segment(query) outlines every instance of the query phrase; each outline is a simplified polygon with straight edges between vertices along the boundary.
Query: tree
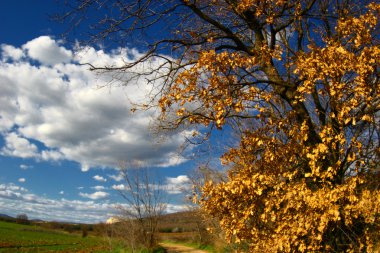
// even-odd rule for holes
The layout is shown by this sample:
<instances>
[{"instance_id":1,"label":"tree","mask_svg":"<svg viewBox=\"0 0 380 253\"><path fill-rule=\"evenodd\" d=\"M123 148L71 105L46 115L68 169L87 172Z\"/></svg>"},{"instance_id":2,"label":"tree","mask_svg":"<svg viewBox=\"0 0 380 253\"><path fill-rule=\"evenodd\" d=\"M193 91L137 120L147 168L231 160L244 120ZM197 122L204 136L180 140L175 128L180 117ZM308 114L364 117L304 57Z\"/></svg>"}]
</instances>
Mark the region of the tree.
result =
<instances>
[{"instance_id":1,"label":"tree","mask_svg":"<svg viewBox=\"0 0 380 253\"><path fill-rule=\"evenodd\" d=\"M94 70L121 72L133 71L136 64L160 61L158 65L136 77L146 76L159 96L152 96L152 104L157 101L162 111L160 121L167 128L200 125L209 130L226 128L240 133L240 144L226 153L221 159L229 168L227 181L205 183L200 199L202 208L218 219L229 241L249 243L251 250L275 252L320 251L333 252L374 251L375 244L379 239L380 194L379 189L380 167L379 120L380 99L379 92L379 19L380 5L375 1L289 0L239 0L173 0L159 1L139 0L135 1L108 1L109 6L115 10L116 16L107 15L97 25L98 32L94 38L117 38L122 45L123 39L140 31L146 31L166 20L167 30L156 40L146 45L146 54L135 62L121 66L93 66ZM80 1L80 8L68 15L96 6L99 1Z\"/></svg>"},{"instance_id":2,"label":"tree","mask_svg":"<svg viewBox=\"0 0 380 253\"><path fill-rule=\"evenodd\" d=\"M27 215L25 214L18 214L16 217L16 223L23 224L30 224L30 222Z\"/></svg>"},{"instance_id":3,"label":"tree","mask_svg":"<svg viewBox=\"0 0 380 253\"><path fill-rule=\"evenodd\" d=\"M82 234L82 238L86 238L88 235L88 231L89 229L87 224L82 224L81 227Z\"/></svg>"},{"instance_id":4,"label":"tree","mask_svg":"<svg viewBox=\"0 0 380 253\"><path fill-rule=\"evenodd\" d=\"M149 252L153 251L157 245L158 227L159 219L166 209L166 205L163 198L163 185L157 180L152 178L147 169L141 168L139 169L122 169L121 172L123 176L125 184L121 185L118 190L120 194L126 202L126 205L120 206L119 209L121 212L121 222L114 225L115 229L119 228L119 230L114 232L120 236L119 232L125 233L122 237L126 239L128 245L134 253L142 248L147 248Z\"/></svg>"}]
</instances>

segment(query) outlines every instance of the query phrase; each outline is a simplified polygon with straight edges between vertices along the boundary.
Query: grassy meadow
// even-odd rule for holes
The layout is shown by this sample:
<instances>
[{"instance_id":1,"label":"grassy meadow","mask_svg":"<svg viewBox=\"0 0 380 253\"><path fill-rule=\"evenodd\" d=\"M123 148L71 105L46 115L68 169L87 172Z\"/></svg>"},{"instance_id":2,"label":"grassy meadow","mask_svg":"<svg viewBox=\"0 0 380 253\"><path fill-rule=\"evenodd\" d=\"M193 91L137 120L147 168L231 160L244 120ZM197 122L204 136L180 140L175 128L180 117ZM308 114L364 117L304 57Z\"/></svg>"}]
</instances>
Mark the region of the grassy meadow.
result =
<instances>
[{"instance_id":1,"label":"grassy meadow","mask_svg":"<svg viewBox=\"0 0 380 253\"><path fill-rule=\"evenodd\" d=\"M24 225L8 222L0 221L0 252L5 252L9 253L16 252L75 252L91 252L95 253L106 252L124 252L117 247L115 242L111 243L104 238L95 236L82 237L82 234L78 233L68 233L63 231L46 229L36 225Z\"/></svg>"}]
</instances>

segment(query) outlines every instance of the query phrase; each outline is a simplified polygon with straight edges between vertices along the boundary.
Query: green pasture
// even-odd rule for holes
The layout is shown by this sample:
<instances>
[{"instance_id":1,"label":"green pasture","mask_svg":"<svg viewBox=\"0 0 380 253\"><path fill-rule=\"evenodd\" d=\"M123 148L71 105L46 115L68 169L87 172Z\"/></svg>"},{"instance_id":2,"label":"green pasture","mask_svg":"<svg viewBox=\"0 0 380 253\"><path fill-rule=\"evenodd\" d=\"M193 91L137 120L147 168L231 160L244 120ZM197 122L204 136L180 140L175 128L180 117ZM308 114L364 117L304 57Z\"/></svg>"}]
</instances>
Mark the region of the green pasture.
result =
<instances>
[{"instance_id":1,"label":"green pasture","mask_svg":"<svg viewBox=\"0 0 380 253\"><path fill-rule=\"evenodd\" d=\"M124 252L116 247L115 246L115 242L112 242L112 248L110 242L100 237L95 237L91 236L83 238L80 234L71 234L55 230L48 230L35 225L22 225L14 223L0 221L0 252L12 253L21 252L80 252L91 252L95 253L106 252Z\"/></svg>"}]
</instances>

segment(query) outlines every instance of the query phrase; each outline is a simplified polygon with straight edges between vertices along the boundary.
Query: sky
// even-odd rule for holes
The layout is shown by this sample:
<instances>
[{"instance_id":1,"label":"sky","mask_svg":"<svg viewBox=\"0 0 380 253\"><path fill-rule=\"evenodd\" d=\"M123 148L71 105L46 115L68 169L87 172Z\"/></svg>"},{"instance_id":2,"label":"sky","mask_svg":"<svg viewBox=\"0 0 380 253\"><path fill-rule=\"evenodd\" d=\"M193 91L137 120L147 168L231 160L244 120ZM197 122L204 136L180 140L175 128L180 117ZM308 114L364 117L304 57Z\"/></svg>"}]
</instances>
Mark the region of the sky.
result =
<instances>
[{"instance_id":1,"label":"sky","mask_svg":"<svg viewBox=\"0 0 380 253\"><path fill-rule=\"evenodd\" d=\"M118 170L123 162L131 167L147 168L161 179L167 196L168 212L182 211L186 208L180 189L190 187L188 174L197 166L193 161L188 160L178 151L189 131L180 131L161 138L151 133L152 121L157 114L155 110L132 112L133 104L144 102L150 87L143 79L129 86L109 85L113 78L109 75L98 75L88 70L88 66L81 63L122 65L126 61L132 61L142 54L134 47L104 51L98 48L75 46L60 39L67 26L51 21L49 15L59 12L61 7L53 0L2 0L0 6L0 70L0 213L14 216L23 213L32 219L53 220L90 223L101 222L117 214L116 206L123 203L117 190L122 189L124 184ZM139 66L134 71L144 71Z\"/></svg>"}]
</instances>

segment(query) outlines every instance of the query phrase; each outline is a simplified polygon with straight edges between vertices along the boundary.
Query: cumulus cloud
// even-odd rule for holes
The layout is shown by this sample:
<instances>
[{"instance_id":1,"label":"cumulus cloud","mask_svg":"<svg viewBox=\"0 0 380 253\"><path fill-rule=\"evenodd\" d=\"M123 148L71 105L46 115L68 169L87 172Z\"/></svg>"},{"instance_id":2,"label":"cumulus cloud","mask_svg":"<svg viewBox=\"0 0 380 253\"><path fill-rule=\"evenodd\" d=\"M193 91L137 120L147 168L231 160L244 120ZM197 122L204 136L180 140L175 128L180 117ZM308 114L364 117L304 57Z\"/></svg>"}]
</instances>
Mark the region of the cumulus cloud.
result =
<instances>
[{"instance_id":1,"label":"cumulus cloud","mask_svg":"<svg viewBox=\"0 0 380 253\"><path fill-rule=\"evenodd\" d=\"M97 190L98 191L104 190L107 188L105 187L100 185L96 185L98 186L94 186L90 188Z\"/></svg>"},{"instance_id":2,"label":"cumulus cloud","mask_svg":"<svg viewBox=\"0 0 380 253\"><path fill-rule=\"evenodd\" d=\"M22 183L26 182L26 179L24 178L20 178L19 177L18 182Z\"/></svg>"},{"instance_id":3,"label":"cumulus cloud","mask_svg":"<svg viewBox=\"0 0 380 253\"><path fill-rule=\"evenodd\" d=\"M148 167L165 167L182 164L186 160L177 154L177 149L184 139L184 133L173 134L160 143L150 134L151 120L157 116L154 110L131 113L132 102L144 102L151 87L142 79L128 86L106 86L114 78L107 75L96 75L85 66L77 63L90 62L94 64L118 66L139 56L137 50L125 49L108 53L92 48L79 48L76 54L63 46L61 42L47 36L42 36L28 42L20 48L7 45L1 45L0 74L0 133L4 136L5 144L0 150L2 155L51 161L68 160L78 162L84 172L94 167L116 168L121 161L129 161ZM142 71L141 67L136 68L135 72ZM8 61L9 57L17 61ZM123 79L129 76L118 76ZM39 60L39 65L33 64ZM114 180L120 180L115 175ZM105 86L109 88L98 89ZM159 60L154 64L160 64Z\"/></svg>"},{"instance_id":4,"label":"cumulus cloud","mask_svg":"<svg viewBox=\"0 0 380 253\"><path fill-rule=\"evenodd\" d=\"M39 153L38 147L27 139L17 133L12 132L4 134L5 145L0 151L1 155L17 157L26 158L33 158L45 160L56 161L60 160L64 158L63 154L57 151L53 150L43 150ZM21 165L20 168L25 169L29 167L25 165Z\"/></svg>"},{"instance_id":5,"label":"cumulus cloud","mask_svg":"<svg viewBox=\"0 0 380 253\"><path fill-rule=\"evenodd\" d=\"M3 44L1 45L2 57L3 59L8 60L16 61L20 59L24 56L24 53L22 49L14 47L15 46Z\"/></svg>"},{"instance_id":6,"label":"cumulus cloud","mask_svg":"<svg viewBox=\"0 0 380 253\"><path fill-rule=\"evenodd\" d=\"M64 155L61 152L53 150L42 150L41 154L40 155L41 159L47 161L56 161L64 159Z\"/></svg>"},{"instance_id":7,"label":"cumulus cloud","mask_svg":"<svg viewBox=\"0 0 380 253\"><path fill-rule=\"evenodd\" d=\"M112 189L120 191L125 190L129 189L128 188L127 186L123 184L118 184L120 185L112 185Z\"/></svg>"},{"instance_id":8,"label":"cumulus cloud","mask_svg":"<svg viewBox=\"0 0 380 253\"><path fill-rule=\"evenodd\" d=\"M12 132L5 135L5 147L2 148L1 153L3 155L8 156L12 156L24 158L29 158L38 156L38 150L37 146L31 143L27 139L22 137L17 134Z\"/></svg>"},{"instance_id":9,"label":"cumulus cloud","mask_svg":"<svg viewBox=\"0 0 380 253\"><path fill-rule=\"evenodd\" d=\"M180 194L184 191L190 190L191 186L191 182L188 176L186 175L180 175L176 177L167 177L166 180L165 190L170 194Z\"/></svg>"},{"instance_id":10,"label":"cumulus cloud","mask_svg":"<svg viewBox=\"0 0 380 253\"><path fill-rule=\"evenodd\" d=\"M93 200L97 200L107 198L109 195L109 193L101 191L98 191L90 194L86 193L79 193L80 196L84 198L88 198Z\"/></svg>"},{"instance_id":11,"label":"cumulus cloud","mask_svg":"<svg viewBox=\"0 0 380 253\"><path fill-rule=\"evenodd\" d=\"M119 182L123 180L124 178L124 176L120 173L121 174L113 175L107 175L107 176L117 182Z\"/></svg>"},{"instance_id":12,"label":"cumulus cloud","mask_svg":"<svg viewBox=\"0 0 380 253\"><path fill-rule=\"evenodd\" d=\"M98 175L96 175L92 178L95 180L101 182L105 182L108 180L103 177Z\"/></svg>"},{"instance_id":13,"label":"cumulus cloud","mask_svg":"<svg viewBox=\"0 0 380 253\"><path fill-rule=\"evenodd\" d=\"M188 176L186 175L179 175L179 176L172 178L174 177L167 177L166 180L169 184L180 185L186 184L190 183L190 180Z\"/></svg>"},{"instance_id":14,"label":"cumulus cloud","mask_svg":"<svg viewBox=\"0 0 380 253\"><path fill-rule=\"evenodd\" d=\"M26 50L29 57L40 62L44 64L51 65L70 61L72 57L72 52L61 46L59 42L54 40L48 36L41 36L30 41L23 45L23 49Z\"/></svg>"},{"instance_id":15,"label":"cumulus cloud","mask_svg":"<svg viewBox=\"0 0 380 253\"><path fill-rule=\"evenodd\" d=\"M176 177L167 177L164 183L160 184L152 184L153 188L155 189L159 189L167 193L168 194L183 194L185 190L186 191L189 191L191 188L191 182L188 176L186 175L180 175ZM130 189L128 185L122 184L115 184L110 187L113 189L119 191L129 190ZM143 188L146 186L140 186Z\"/></svg>"},{"instance_id":16,"label":"cumulus cloud","mask_svg":"<svg viewBox=\"0 0 380 253\"><path fill-rule=\"evenodd\" d=\"M20 169L25 170L30 169L28 168L32 168L33 167L28 165L22 164L20 165Z\"/></svg>"}]
</instances>

